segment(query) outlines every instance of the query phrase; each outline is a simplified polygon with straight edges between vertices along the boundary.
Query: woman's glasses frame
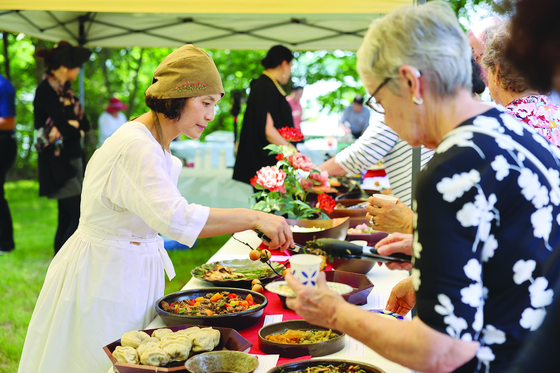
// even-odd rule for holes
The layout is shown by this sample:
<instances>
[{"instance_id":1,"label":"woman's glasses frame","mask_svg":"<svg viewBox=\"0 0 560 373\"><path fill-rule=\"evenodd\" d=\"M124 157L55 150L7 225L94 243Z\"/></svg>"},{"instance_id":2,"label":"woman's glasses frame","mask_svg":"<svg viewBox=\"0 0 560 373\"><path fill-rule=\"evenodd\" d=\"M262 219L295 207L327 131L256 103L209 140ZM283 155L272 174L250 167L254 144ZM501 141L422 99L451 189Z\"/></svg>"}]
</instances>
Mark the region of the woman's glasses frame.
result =
<instances>
[{"instance_id":1,"label":"woman's glasses frame","mask_svg":"<svg viewBox=\"0 0 560 373\"><path fill-rule=\"evenodd\" d=\"M389 77L388 77L384 79L384 80L378 87L371 95L365 103L365 105L369 107L371 109L380 114L384 114L385 113L385 109L384 108L379 102L375 101L375 100L374 96L393 78Z\"/></svg>"}]
</instances>

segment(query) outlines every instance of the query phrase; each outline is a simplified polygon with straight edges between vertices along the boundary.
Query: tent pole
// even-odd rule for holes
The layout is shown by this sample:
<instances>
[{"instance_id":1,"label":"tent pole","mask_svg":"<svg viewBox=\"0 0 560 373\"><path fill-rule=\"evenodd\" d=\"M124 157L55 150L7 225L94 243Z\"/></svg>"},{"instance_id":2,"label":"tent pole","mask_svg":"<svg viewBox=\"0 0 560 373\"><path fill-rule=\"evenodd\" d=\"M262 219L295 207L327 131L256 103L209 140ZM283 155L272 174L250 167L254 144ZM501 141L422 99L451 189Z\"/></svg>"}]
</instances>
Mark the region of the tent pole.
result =
<instances>
[{"instance_id":1,"label":"tent pole","mask_svg":"<svg viewBox=\"0 0 560 373\"><path fill-rule=\"evenodd\" d=\"M79 82L79 98L83 109L85 110L85 90L84 86L85 66L83 63L80 69ZM87 17L80 16L79 19L79 32L78 43L81 48L86 43L85 33L85 22L87 19Z\"/></svg>"}]
</instances>

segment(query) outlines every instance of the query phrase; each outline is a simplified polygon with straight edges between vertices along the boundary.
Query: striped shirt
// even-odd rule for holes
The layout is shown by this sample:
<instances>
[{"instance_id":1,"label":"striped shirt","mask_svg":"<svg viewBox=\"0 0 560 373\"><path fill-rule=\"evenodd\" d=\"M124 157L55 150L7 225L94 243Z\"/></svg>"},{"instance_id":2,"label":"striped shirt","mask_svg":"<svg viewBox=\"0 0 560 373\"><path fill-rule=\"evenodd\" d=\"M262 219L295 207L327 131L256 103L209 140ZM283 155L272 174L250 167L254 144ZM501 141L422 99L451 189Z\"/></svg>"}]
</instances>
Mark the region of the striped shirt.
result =
<instances>
[{"instance_id":1,"label":"striped shirt","mask_svg":"<svg viewBox=\"0 0 560 373\"><path fill-rule=\"evenodd\" d=\"M336 155L336 161L346 172L356 174L368 169L379 161L382 160L384 166L387 173L393 194L400 199L402 203L411 206L412 161L412 147L407 143L399 138L395 132L382 122L382 116L372 118L372 122L360 138L353 144ZM423 168L433 156L434 151L421 146L421 168Z\"/></svg>"}]
</instances>

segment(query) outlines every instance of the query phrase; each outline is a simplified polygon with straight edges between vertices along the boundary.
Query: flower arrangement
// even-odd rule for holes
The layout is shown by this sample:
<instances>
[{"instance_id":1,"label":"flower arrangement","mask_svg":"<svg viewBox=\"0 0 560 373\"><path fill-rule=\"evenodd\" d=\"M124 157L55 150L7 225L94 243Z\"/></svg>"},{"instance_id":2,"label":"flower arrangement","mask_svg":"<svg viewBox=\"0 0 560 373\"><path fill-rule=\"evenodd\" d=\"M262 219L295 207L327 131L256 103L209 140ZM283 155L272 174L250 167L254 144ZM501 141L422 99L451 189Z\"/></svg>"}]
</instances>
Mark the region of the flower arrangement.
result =
<instances>
[{"instance_id":1,"label":"flower arrangement","mask_svg":"<svg viewBox=\"0 0 560 373\"><path fill-rule=\"evenodd\" d=\"M264 167L251 179L251 185L259 191L252 196L258 200L251 208L255 210L272 213L279 215L285 215L291 219L304 219L319 215L322 218L328 218L327 214L332 212L336 204L333 198L322 192L318 197L318 202L316 206L311 206L306 202L308 194L314 186L330 187L327 171L318 171L310 158L299 152L293 146L281 146L270 144L263 149L270 150L270 154L276 154L277 165ZM288 127L278 129L282 137L289 141L299 141L304 138L300 130Z\"/></svg>"}]
</instances>

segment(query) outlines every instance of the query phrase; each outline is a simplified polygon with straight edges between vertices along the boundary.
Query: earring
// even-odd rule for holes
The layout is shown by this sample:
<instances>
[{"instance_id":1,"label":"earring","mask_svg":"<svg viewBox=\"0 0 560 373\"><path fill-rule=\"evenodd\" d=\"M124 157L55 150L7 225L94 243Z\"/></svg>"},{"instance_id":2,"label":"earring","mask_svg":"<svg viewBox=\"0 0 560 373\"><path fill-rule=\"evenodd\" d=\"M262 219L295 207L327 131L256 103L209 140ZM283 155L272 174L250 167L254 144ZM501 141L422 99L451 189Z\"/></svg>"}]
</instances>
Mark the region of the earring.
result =
<instances>
[{"instance_id":1,"label":"earring","mask_svg":"<svg viewBox=\"0 0 560 373\"><path fill-rule=\"evenodd\" d=\"M423 104L423 100L420 96L420 98L413 97L412 100L416 105L421 105Z\"/></svg>"}]
</instances>

